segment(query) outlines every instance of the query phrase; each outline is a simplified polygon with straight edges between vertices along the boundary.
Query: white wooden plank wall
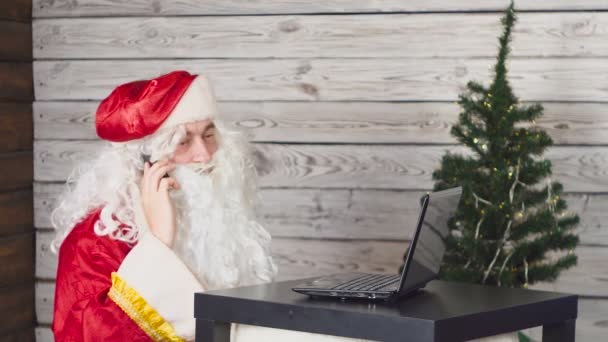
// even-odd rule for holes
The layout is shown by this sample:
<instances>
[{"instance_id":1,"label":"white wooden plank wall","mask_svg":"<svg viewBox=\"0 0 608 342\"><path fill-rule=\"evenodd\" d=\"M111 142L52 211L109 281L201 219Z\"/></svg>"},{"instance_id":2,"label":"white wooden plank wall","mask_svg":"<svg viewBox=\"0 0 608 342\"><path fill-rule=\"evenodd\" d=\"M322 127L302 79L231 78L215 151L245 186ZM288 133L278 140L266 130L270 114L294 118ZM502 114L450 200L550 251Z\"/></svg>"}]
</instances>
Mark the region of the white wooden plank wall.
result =
<instances>
[{"instance_id":1,"label":"white wooden plank wall","mask_svg":"<svg viewBox=\"0 0 608 342\"><path fill-rule=\"evenodd\" d=\"M509 0L448 1L353 0L307 1L168 0L164 1L134 0L33 0L33 39L35 94L34 112L35 154L34 210L37 233L36 276L38 280L36 298L39 341L52 341L51 324L56 259L47 249L51 236L49 213L74 163L95 153L101 145L94 132L94 112L99 101L118 83L154 76L178 68L208 75L214 84L222 111L232 126L247 129L256 146L264 202L258 209L274 238L273 252L280 266L280 279L285 279L348 270L395 272L417 214L418 197L432 187L431 174L445 150L464 151L448 133L460 110L454 102L468 80L488 81L496 52L500 12ZM545 107L545 114L537 124L549 132L557 144L546 153L553 162L555 176L564 184L569 207L581 215L579 265L551 284L538 284L535 288L580 293L577 341L598 341L608 336L608 267L605 261L608 257L608 63L608 3L604 0L519 0L516 5L521 11L514 35L513 50L509 66L514 90L523 102L540 101ZM539 338L539 328L531 332Z\"/></svg>"}]
</instances>

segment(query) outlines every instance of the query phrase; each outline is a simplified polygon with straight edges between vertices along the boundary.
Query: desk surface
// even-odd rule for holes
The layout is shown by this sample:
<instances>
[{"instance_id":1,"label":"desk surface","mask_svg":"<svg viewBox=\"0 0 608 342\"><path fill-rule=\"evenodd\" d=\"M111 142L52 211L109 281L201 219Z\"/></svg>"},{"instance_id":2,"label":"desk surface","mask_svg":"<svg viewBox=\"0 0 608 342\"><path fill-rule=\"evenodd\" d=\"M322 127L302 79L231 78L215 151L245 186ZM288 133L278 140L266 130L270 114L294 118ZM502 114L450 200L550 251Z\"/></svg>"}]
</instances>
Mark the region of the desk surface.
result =
<instances>
[{"instance_id":1,"label":"desk surface","mask_svg":"<svg viewBox=\"0 0 608 342\"><path fill-rule=\"evenodd\" d=\"M291 288L307 279L296 280L207 292L195 294L195 318L209 321L243 323L278 328L387 341L396 340L395 336L408 336L430 341L455 341L487 336L542 325L552 324L574 319L577 315L577 295L521 289L502 288L436 280L431 282L418 294L393 303L349 299L342 301L336 298L312 298L292 291Z\"/></svg>"}]
</instances>

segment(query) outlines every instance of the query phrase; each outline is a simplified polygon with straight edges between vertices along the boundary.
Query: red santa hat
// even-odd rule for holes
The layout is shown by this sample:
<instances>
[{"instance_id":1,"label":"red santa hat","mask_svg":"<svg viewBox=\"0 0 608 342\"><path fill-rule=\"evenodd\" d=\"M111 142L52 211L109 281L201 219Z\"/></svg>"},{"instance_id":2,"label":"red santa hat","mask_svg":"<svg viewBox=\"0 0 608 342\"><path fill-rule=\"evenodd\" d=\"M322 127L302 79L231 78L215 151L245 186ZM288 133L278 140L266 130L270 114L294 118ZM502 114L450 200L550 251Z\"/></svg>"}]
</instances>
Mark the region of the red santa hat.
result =
<instances>
[{"instance_id":1,"label":"red santa hat","mask_svg":"<svg viewBox=\"0 0 608 342\"><path fill-rule=\"evenodd\" d=\"M128 83L119 86L106 98L101 102L96 112L96 118L95 122L97 135L102 139L114 142L123 142L142 138L165 128L172 127L184 123L214 118L218 114L218 110L213 90L209 81L204 75L195 75L179 70L148 80L141 80Z\"/></svg>"}]
</instances>

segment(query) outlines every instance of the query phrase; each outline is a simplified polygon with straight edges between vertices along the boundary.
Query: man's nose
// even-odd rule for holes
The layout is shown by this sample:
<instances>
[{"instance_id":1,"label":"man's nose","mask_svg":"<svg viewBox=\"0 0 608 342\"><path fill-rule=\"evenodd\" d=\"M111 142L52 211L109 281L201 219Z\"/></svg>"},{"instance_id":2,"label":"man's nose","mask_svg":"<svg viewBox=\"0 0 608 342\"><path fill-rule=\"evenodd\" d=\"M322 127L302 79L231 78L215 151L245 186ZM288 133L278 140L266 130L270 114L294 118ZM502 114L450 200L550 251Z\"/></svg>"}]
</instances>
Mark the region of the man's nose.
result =
<instances>
[{"instance_id":1,"label":"man's nose","mask_svg":"<svg viewBox=\"0 0 608 342\"><path fill-rule=\"evenodd\" d=\"M208 163L211 159L212 156L209 149L207 145L204 141L200 140L196 140L194 148L193 162Z\"/></svg>"}]
</instances>

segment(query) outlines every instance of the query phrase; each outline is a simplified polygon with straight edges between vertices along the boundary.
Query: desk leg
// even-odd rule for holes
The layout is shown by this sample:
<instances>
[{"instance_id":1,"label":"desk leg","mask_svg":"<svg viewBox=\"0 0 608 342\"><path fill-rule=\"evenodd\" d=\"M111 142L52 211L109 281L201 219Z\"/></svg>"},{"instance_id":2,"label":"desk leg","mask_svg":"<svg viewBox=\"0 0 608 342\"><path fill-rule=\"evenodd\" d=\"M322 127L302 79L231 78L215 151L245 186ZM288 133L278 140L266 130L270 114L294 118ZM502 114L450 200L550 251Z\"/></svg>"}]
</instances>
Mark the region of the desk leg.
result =
<instances>
[{"instance_id":1,"label":"desk leg","mask_svg":"<svg viewBox=\"0 0 608 342\"><path fill-rule=\"evenodd\" d=\"M544 325L542 331L542 341L545 342L575 342L575 319L572 319L561 322L552 324Z\"/></svg>"},{"instance_id":2,"label":"desk leg","mask_svg":"<svg viewBox=\"0 0 608 342\"><path fill-rule=\"evenodd\" d=\"M230 329L231 325L230 323L211 321L200 319L196 319L195 342L230 342Z\"/></svg>"}]
</instances>

